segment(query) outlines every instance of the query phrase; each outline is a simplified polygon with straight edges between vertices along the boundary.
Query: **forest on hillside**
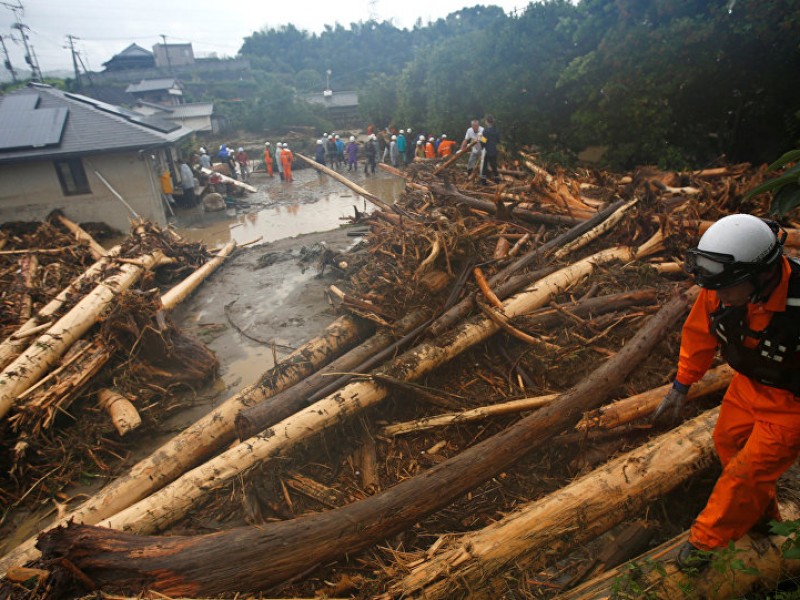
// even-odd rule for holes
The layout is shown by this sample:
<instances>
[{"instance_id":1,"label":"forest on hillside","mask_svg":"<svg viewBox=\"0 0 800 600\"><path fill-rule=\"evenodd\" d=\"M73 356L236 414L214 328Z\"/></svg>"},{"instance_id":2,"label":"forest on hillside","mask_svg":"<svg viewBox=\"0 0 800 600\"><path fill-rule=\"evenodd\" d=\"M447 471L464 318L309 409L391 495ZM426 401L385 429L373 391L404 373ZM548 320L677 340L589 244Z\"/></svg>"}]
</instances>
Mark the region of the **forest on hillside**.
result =
<instances>
[{"instance_id":1,"label":"forest on hillside","mask_svg":"<svg viewBox=\"0 0 800 600\"><path fill-rule=\"evenodd\" d=\"M797 145L800 138L800 2L790 0L542 0L508 15L497 6L476 5L409 29L372 21L330 26L318 35L290 26L255 32L244 40L240 53L249 59L256 73L253 97L230 107L234 124L256 132L294 123L329 128L319 112L297 100L296 92L324 90L328 70L333 91L357 90L364 123L460 136L472 118L495 115L507 146L533 145L562 162L568 162L587 146L605 146L604 164L620 169L651 162L669 168L707 165L721 160L768 162Z\"/></svg>"}]
</instances>

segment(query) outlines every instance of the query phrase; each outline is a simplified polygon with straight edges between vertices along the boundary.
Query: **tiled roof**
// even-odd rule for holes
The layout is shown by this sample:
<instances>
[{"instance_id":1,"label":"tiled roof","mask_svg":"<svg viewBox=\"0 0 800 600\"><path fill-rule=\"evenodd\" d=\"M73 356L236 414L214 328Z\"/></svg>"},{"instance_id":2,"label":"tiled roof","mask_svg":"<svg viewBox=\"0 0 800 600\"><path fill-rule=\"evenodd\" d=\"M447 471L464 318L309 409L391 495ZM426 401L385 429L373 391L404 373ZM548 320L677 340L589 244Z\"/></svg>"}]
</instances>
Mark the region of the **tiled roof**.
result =
<instances>
[{"instance_id":1,"label":"tiled roof","mask_svg":"<svg viewBox=\"0 0 800 600\"><path fill-rule=\"evenodd\" d=\"M80 95L67 93L44 84L29 84L28 87L17 90L0 98L0 123L21 122L26 119L36 121L39 111L48 111L44 121L50 122L57 113L66 112L66 120L57 143L52 143L53 136L30 135L27 139L11 138L20 134L12 129L0 126L0 163L16 161L59 158L109 152L157 148L170 145L191 134L192 130L163 119L148 117ZM47 138L49 145L37 143L43 138Z\"/></svg>"},{"instance_id":2,"label":"tiled roof","mask_svg":"<svg viewBox=\"0 0 800 600\"><path fill-rule=\"evenodd\" d=\"M181 88L180 84L173 78L162 78L158 79L144 80L137 84L130 84L125 91L132 94L163 90L168 90L174 88Z\"/></svg>"}]
</instances>

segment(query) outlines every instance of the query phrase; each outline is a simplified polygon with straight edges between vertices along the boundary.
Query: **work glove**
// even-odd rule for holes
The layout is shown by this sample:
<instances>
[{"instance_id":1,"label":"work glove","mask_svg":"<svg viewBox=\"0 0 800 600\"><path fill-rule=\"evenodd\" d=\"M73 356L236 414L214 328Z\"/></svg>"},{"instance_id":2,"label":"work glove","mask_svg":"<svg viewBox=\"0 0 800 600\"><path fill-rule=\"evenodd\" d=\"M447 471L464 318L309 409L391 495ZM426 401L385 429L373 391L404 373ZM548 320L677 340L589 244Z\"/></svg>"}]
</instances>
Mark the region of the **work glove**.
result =
<instances>
[{"instance_id":1,"label":"work glove","mask_svg":"<svg viewBox=\"0 0 800 600\"><path fill-rule=\"evenodd\" d=\"M652 416L651 421L652 424L657 423L662 417L666 417L673 421L679 420L686 402L688 391L690 386L685 385L675 381L672 387L656 409Z\"/></svg>"}]
</instances>

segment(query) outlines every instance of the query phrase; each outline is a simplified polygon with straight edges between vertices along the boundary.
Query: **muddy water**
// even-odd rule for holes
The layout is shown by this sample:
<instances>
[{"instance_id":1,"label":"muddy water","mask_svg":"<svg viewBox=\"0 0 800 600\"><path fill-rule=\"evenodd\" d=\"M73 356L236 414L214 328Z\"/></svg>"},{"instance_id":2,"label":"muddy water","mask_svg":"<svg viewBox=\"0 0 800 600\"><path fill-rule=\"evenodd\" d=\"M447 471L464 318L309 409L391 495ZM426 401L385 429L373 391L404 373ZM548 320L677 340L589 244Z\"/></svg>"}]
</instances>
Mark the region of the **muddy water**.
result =
<instances>
[{"instance_id":1,"label":"muddy water","mask_svg":"<svg viewBox=\"0 0 800 600\"><path fill-rule=\"evenodd\" d=\"M251 175L251 182L259 191L249 194L241 199L251 204L251 208L245 211L234 209L218 213L204 213L200 207L188 210L179 210L176 216L176 226L180 234L193 241L203 241L211 247L221 246L232 239L240 244L250 242L256 239L267 242L308 233L331 230L339 226L343 219L354 216L354 207L363 212L371 212L374 208L363 199L336 181L311 169L304 169L295 173L295 182L283 183L277 176L271 179L260 173ZM352 178L355 182L386 202L392 203L405 187L401 179L379 172L376 176L364 177L362 172Z\"/></svg>"}]
</instances>

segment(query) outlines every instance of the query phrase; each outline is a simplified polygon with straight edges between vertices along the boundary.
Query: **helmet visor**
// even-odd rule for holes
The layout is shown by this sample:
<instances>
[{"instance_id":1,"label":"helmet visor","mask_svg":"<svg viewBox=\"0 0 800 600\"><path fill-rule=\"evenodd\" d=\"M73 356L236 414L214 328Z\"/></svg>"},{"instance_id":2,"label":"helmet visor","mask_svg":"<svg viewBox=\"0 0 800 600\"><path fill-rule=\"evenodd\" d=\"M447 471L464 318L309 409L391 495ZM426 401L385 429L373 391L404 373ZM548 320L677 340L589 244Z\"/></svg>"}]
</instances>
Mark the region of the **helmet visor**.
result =
<instances>
[{"instance_id":1,"label":"helmet visor","mask_svg":"<svg viewBox=\"0 0 800 600\"><path fill-rule=\"evenodd\" d=\"M706 289L717 290L735 285L748 279L755 274L764 270L767 265L772 263L772 259L766 262L737 262L733 255L702 250L698 248L692 248L687 251L684 269L695 278L697 285Z\"/></svg>"}]
</instances>

